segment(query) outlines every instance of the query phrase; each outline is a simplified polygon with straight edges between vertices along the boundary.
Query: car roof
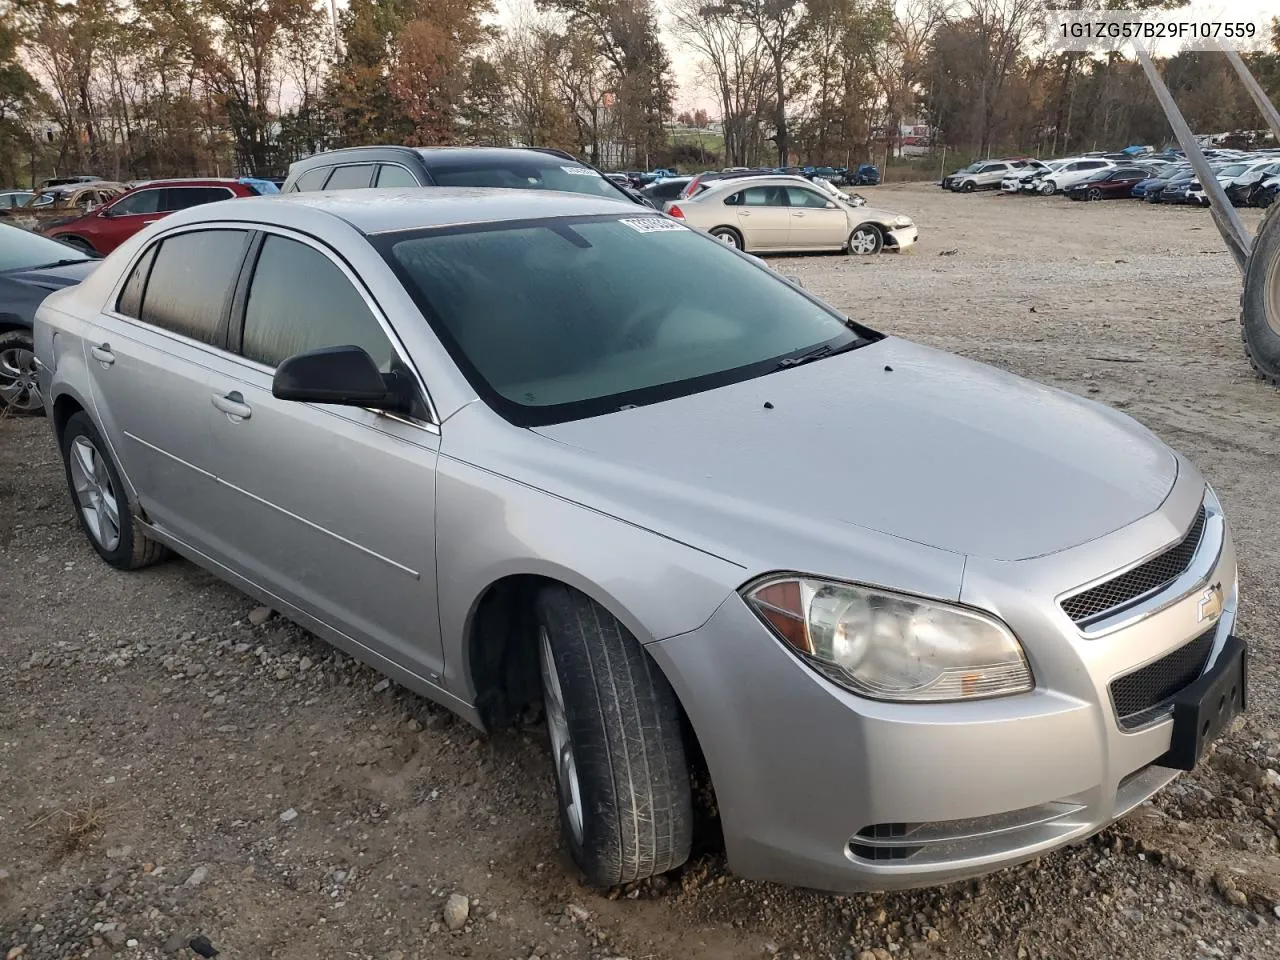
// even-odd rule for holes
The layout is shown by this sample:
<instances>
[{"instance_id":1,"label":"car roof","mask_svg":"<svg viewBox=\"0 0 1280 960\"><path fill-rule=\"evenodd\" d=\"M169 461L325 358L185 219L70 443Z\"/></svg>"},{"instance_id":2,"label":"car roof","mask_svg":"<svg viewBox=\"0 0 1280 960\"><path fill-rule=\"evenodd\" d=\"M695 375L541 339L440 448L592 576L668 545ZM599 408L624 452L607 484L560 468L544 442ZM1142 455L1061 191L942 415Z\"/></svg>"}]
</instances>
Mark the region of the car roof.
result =
<instances>
[{"instance_id":1,"label":"car roof","mask_svg":"<svg viewBox=\"0 0 1280 960\"><path fill-rule=\"evenodd\" d=\"M453 161L508 159L512 160L527 159L533 153L579 164L582 162L566 152L547 148L488 147L484 146L450 146L410 147L398 145L369 145L343 148L315 154L295 162L292 166L299 169L330 161L357 160L367 156L369 162L376 162L380 153L384 157L396 154L415 154L429 167L432 161L446 159Z\"/></svg>"},{"instance_id":2,"label":"car roof","mask_svg":"<svg viewBox=\"0 0 1280 960\"><path fill-rule=\"evenodd\" d=\"M328 218L337 218L366 234L468 224L482 224L517 220L630 213L657 216L657 211L632 204L620 195L618 199L555 191L496 188L437 187L429 189L367 188L325 192L307 192L220 201L195 207L165 217L166 226L230 220L306 228L319 225Z\"/></svg>"},{"instance_id":3,"label":"car roof","mask_svg":"<svg viewBox=\"0 0 1280 960\"><path fill-rule=\"evenodd\" d=\"M206 185L233 186L242 182L237 178L196 178L167 178L135 181L132 188L164 186L202 186Z\"/></svg>"}]
</instances>

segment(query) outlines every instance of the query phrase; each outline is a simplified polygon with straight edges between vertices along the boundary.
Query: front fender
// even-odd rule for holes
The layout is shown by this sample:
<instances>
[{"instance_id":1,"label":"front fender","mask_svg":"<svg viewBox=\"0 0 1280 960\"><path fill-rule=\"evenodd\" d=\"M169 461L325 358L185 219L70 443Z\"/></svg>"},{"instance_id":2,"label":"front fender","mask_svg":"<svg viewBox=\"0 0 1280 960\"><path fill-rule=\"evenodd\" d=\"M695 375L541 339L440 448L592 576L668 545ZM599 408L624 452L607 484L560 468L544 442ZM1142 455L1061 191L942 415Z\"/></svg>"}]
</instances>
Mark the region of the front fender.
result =
<instances>
[{"instance_id":1,"label":"front fender","mask_svg":"<svg viewBox=\"0 0 1280 960\"><path fill-rule=\"evenodd\" d=\"M586 594L606 608L644 644L691 631L704 624L746 574L743 567L610 516L444 454L440 456L437 479L437 575L445 686L458 697L473 703L476 693L468 654L469 628L478 602L492 584L511 575L533 575L561 581Z\"/></svg>"}]
</instances>

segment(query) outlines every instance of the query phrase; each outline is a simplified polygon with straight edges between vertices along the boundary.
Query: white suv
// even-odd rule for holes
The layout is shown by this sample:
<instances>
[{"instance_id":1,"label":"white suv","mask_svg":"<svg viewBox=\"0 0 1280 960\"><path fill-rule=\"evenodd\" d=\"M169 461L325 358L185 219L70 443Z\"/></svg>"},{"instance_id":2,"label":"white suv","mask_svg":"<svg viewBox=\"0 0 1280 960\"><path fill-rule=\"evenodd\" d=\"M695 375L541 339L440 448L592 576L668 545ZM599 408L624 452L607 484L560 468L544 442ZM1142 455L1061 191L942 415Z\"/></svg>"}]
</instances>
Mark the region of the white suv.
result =
<instances>
[{"instance_id":1,"label":"white suv","mask_svg":"<svg viewBox=\"0 0 1280 960\"><path fill-rule=\"evenodd\" d=\"M1113 168L1117 165L1113 161L1101 158L1077 158L1063 161L1057 170L1047 175L1039 181L1038 192L1044 195L1052 195L1086 179L1099 170Z\"/></svg>"},{"instance_id":2,"label":"white suv","mask_svg":"<svg viewBox=\"0 0 1280 960\"><path fill-rule=\"evenodd\" d=\"M952 176L948 185L951 190L958 192L972 192L979 189L998 189L1001 181L1012 169L1020 168L1022 164L1006 161L990 161L975 164L971 167Z\"/></svg>"}]
</instances>

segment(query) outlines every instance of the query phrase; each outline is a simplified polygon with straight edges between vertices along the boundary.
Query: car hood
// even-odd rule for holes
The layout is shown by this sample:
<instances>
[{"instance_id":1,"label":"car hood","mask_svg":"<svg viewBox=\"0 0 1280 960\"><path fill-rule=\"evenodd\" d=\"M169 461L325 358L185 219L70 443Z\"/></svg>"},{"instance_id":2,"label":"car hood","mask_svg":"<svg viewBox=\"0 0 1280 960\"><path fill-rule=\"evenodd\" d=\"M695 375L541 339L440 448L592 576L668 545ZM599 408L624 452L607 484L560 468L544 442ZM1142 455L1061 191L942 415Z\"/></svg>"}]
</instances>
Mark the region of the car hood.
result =
<instances>
[{"instance_id":1,"label":"car hood","mask_svg":"<svg viewBox=\"0 0 1280 960\"><path fill-rule=\"evenodd\" d=\"M854 206L846 202L844 208L851 226L869 221L883 222L891 226L898 217L905 215L864 204L865 205Z\"/></svg>"},{"instance_id":2,"label":"car hood","mask_svg":"<svg viewBox=\"0 0 1280 960\"><path fill-rule=\"evenodd\" d=\"M0 277L48 290L59 289L77 284L94 271L101 261L96 258L80 262L51 267L6 271L0 272Z\"/></svg>"},{"instance_id":3,"label":"car hood","mask_svg":"<svg viewBox=\"0 0 1280 960\"><path fill-rule=\"evenodd\" d=\"M743 554L757 553L763 523L779 538L845 524L951 552L1001 561L1043 556L1103 536L1157 510L1174 484L1178 468L1174 453L1139 423L1107 407L982 365L893 337L860 349L727 387L590 419L536 428L537 433L577 450L561 466L596 489L615 515L698 546L700 533L713 542L732 544L738 536Z\"/></svg>"}]
</instances>

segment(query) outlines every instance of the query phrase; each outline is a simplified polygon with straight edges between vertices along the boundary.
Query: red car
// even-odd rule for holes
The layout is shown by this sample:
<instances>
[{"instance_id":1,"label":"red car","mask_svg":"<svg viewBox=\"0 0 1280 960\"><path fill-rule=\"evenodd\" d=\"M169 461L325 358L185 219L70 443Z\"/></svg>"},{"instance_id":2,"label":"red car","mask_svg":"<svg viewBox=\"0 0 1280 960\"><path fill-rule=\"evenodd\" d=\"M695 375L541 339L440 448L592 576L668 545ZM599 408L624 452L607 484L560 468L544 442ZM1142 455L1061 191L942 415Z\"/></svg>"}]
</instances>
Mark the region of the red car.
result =
<instances>
[{"instance_id":1,"label":"red car","mask_svg":"<svg viewBox=\"0 0 1280 960\"><path fill-rule=\"evenodd\" d=\"M114 200L76 218L45 227L40 232L91 253L106 255L147 225L172 212L203 204L236 197L253 196L274 191L268 182L245 179L179 179L150 181L139 185Z\"/></svg>"}]
</instances>

